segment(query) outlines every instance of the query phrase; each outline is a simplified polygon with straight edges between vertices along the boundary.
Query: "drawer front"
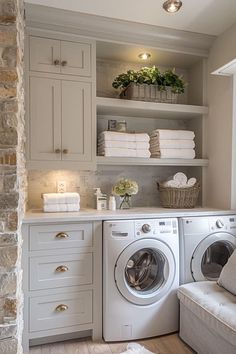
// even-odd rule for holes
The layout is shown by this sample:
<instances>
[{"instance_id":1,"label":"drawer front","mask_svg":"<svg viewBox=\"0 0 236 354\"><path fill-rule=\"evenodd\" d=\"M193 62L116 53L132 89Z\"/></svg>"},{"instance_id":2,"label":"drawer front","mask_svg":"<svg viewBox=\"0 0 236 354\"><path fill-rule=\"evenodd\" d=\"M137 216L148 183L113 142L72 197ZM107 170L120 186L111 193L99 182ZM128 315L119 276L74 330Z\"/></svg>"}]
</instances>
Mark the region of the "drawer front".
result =
<instances>
[{"instance_id":1,"label":"drawer front","mask_svg":"<svg viewBox=\"0 0 236 354\"><path fill-rule=\"evenodd\" d=\"M86 43L82 43L65 41L61 41L61 74L85 76L91 76L91 45Z\"/></svg>"},{"instance_id":2,"label":"drawer front","mask_svg":"<svg viewBox=\"0 0 236 354\"><path fill-rule=\"evenodd\" d=\"M32 298L30 298L30 320L29 322L30 332L53 329L58 328L82 324L92 323L92 290L87 291L83 291L75 293L43 296Z\"/></svg>"},{"instance_id":3,"label":"drawer front","mask_svg":"<svg viewBox=\"0 0 236 354\"><path fill-rule=\"evenodd\" d=\"M64 224L50 225L30 226L30 232L29 245L30 251L37 250L63 249L67 248L86 247L92 246L92 223L82 223L80 224Z\"/></svg>"},{"instance_id":4,"label":"drawer front","mask_svg":"<svg viewBox=\"0 0 236 354\"><path fill-rule=\"evenodd\" d=\"M29 283L30 290L48 289L57 287L61 287L79 285L92 284L92 265L93 267L92 253L79 253L81 254L65 255L52 256L34 257L30 258L29 263L30 261L30 285Z\"/></svg>"}]
</instances>

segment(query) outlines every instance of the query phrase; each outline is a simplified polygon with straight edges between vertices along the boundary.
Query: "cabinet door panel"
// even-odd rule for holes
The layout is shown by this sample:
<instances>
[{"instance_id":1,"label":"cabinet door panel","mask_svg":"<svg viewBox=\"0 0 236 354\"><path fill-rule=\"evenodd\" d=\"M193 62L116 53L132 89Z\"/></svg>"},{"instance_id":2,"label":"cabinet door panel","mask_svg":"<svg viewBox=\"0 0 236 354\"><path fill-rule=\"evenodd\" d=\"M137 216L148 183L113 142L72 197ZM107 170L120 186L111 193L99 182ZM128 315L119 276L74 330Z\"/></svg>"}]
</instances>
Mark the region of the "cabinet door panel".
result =
<instances>
[{"instance_id":1,"label":"cabinet door panel","mask_svg":"<svg viewBox=\"0 0 236 354\"><path fill-rule=\"evenodd\" d=\"M60 41L51 39L35 37L30 37L30 70L54 73L60 73ZM53 62L58 61L57 65Z\"/></svg>"},{"instance_id":2,"label":"cabinet door panel","mask_svg":"<svg viewBox=\"0 0 236 354\"><path fill-rule=\"evenodd\" d=\"M66 153L62 153L62 159L70 161L87 161L91 160L92 156L91 139L92 141L92 110L91 83L78 82L72 81L62 81L62 151L66 149Z\"/></svg>"},{"instance_id":3,"label":"cabinet door panel","mask_svg":"<svg viewBox=\"0 0 236 354\"><path fill-rule=\"evenodd\" d=\"M84 76L91 76L91 47L89 44L73 42L65 41L61 41L61 62L66 64L61 66L61 73L66 74Z\"/></svg>"},{"instance_id":4,"label":"cabinet door panel","mask_svg":"<svg viewBox=\"0 0 236 354\"><path fill-rule=\"evenodd\" d=\"M61 84L59 80L35 77L30 77L30 123L29 127L30 139L30 158L36 160L61 160L61 153L55 153L55 149L61 149Z\"/></svg>"}]
</instances>

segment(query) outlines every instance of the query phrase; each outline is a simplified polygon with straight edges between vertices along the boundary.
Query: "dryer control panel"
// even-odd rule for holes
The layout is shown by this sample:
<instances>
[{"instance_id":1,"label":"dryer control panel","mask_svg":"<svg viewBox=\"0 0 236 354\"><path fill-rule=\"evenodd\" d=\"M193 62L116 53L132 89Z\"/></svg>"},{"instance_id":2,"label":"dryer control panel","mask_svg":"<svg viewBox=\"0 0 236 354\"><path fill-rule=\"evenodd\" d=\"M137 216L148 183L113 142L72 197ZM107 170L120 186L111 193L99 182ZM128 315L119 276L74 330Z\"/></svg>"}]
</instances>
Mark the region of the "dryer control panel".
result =
<instances>
[{"instance_id":1,"label":"dryer control panel","mask_svg":"<svg viewBox=\"0 0 236 354\"><path fill-rule=\"evenodd\" d=\"M173 218L167 218L163 219L158 219L136 220L135 223L135 235L138 237L155 237L159 235L169 234L177 235L178 233L178 226L177 219Z\"/></svg>"}]
</instances>

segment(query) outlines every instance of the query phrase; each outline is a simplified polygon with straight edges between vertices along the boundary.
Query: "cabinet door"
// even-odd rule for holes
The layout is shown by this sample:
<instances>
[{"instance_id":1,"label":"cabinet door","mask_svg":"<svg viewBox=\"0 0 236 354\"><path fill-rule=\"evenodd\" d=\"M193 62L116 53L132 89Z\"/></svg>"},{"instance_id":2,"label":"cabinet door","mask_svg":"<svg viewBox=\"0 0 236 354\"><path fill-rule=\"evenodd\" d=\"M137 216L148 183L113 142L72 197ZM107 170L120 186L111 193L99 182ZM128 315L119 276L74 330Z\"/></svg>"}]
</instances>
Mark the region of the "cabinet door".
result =
<instances>
[{"instance_id":1,"label":"cabinet door","mask_svg":"<svg viewBox=\"0 0 236 354\"><path fill-rule=\"evenodd\" d=\"M29 127L30 149L30 158L36 160L43 160L47 161L52 160L61 160L61 85L60 80L50 79L47 78L31 77L29 90L30 92L30 120ZM55 152L58 148L59 152Z\"/></svg>"},{"instance_id":2,"label":"cabinet door","mask_svg":"<svg viewBox=\"0 0 236 354\"><path fill-rule=\"evenodd\" d=\"M61 41L61 73L66 74L84 76L91 76L91 48L90 44L65 41Z\"/></svg>"},{"instance_id":3,"label":"cabinet door","mask_svg":"<svg viewBox=\"0 0 236 354\"><path fill-rule=\"evenodd\" d=\"M30 37L30 70L54 73L60 73L60 41L51 39L35 37Z\"/></svg>"},{"instance_id":4,"label":"cabinet door","mask_svg":"<svg viewBox=\"0 0 236 354\"><path fill-rule=\"evenodd\" d=\"M84 161L91 161L92 157L92 83L87 83L75 81L62 81L62 160L83 162Z\"/></svg>"}]
</instances>

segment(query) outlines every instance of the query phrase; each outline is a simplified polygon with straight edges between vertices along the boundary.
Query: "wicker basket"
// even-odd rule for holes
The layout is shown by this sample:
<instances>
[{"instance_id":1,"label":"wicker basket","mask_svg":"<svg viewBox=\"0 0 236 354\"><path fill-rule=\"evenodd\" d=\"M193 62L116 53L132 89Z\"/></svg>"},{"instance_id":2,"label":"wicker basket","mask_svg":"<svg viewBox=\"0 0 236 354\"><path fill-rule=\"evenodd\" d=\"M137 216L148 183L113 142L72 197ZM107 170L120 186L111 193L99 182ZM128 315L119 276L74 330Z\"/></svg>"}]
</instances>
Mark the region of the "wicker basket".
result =
<instances>
[{"instance_id":1,"label":"wicker basket","mask_svg":"<svg viewBox=\"0 0 236 354\"><path fill-rule=\"evenodd\" d=\"M165 90L160 90L158 85L139 84L131 83L130 85L121 92L120 97L124 99L133 100L143 101L154 102L173 103L177 103L177 100L178 94L172 92L170 87L166 87Z\"/></svg>"},{"instance_id":2,"label":"wicker basket","mask_svg":"<svg viewBox=\"0 0 236 354\"><path fill-rule=\"evenodd\" d=\"M157 183L157 187L160 193L160 201L162 206L166 208L194 208L196 205L200 189L200 187L199 183L196 183L193 187L183 188L179 188L167 187L165 186L161 183Z\"/></svg>"}]
</instances>

